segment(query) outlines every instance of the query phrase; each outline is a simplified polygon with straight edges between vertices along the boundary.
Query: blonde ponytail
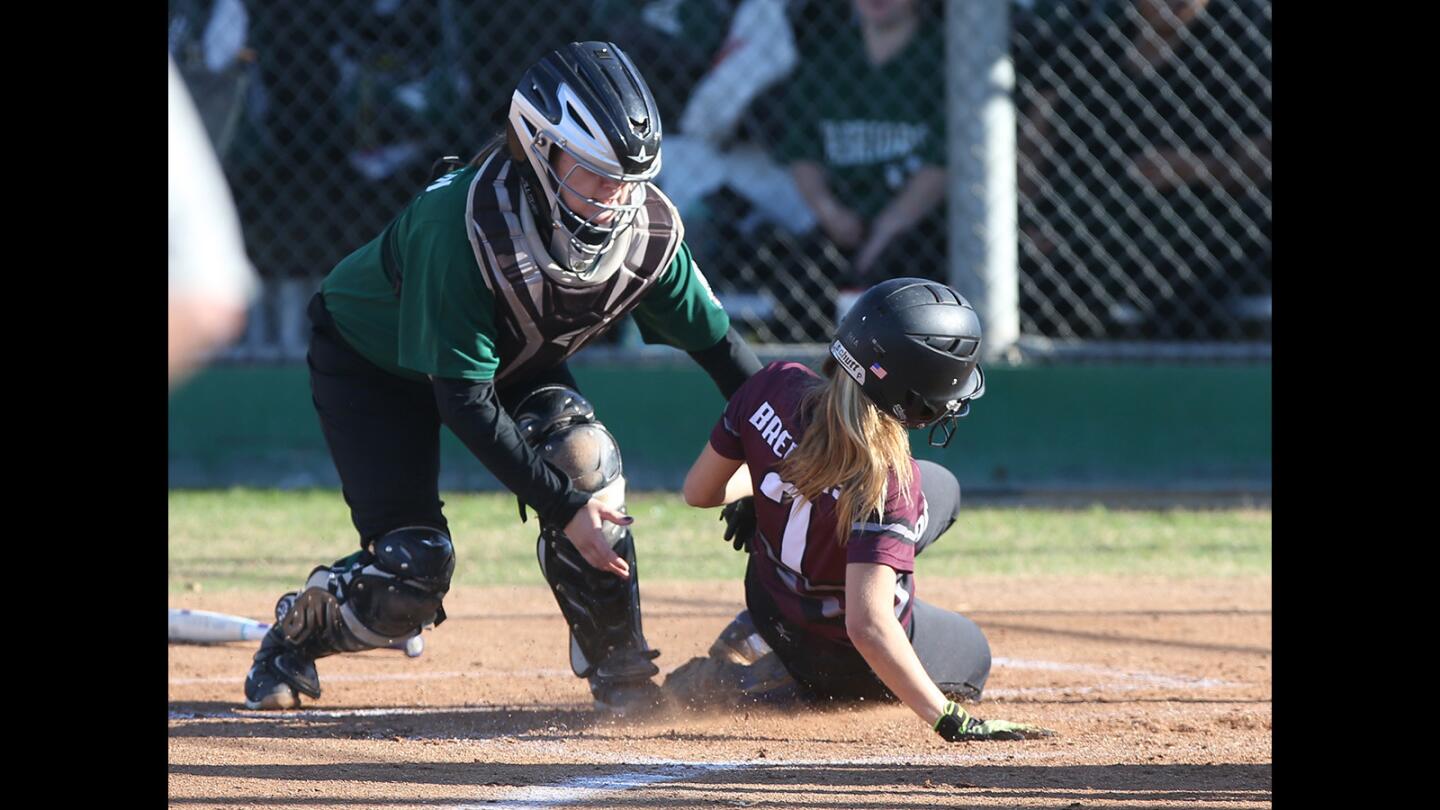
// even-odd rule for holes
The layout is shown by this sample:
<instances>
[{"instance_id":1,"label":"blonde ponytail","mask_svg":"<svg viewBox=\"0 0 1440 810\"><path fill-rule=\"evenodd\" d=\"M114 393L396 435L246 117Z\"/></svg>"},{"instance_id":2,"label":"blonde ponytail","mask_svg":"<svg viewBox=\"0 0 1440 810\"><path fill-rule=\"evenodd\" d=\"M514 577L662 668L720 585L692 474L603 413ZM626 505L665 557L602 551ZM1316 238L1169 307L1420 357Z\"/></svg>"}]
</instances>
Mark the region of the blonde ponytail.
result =
<instances>
[{"instance_id":1,"label":"blonde ponytail","mask_svg":"<svg viewBox=\"0 0 1440 810\"><path fill-rule=\"evenodd\" d=\"M889 471L894 470L907 505L912 481L908 433L900 422L881 413L847 374L838 373L835 361L828 357L822 369L824 377L802 395L798 410L807 421L803 437L795 450L776 468L782 479L794 485L801 496L812 502L831 489L838 487L836 539L841 547L847 543L854 523L861 522L871 513L883 514Z\"/></svg>"}]
</instances>

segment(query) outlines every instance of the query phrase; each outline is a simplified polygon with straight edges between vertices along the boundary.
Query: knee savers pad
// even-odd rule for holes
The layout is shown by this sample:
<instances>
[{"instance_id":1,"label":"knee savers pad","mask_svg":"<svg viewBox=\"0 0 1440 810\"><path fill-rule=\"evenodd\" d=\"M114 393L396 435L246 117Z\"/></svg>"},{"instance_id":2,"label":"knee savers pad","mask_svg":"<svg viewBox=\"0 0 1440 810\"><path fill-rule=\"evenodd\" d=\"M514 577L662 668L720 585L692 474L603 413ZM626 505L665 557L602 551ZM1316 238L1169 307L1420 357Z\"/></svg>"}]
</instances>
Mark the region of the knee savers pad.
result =
<instances>
[{"instance_id":1,"label":"knee savers pad","mask_svg":"<svg viewBox=\"0 0 1440 810\"><path fill-rule=\"evenodd\" d=\"M391 531L373 542L369 550L356 553L331 566L314 569L295 605L334 601L341 622L329 632L316 627L321 636L350 636L316 640L324 647L335 647L337 652L385 646L417 634L424 626L440 624L445 619L442 602L449 586L455 564L453 547L447 534L431 527L409 527ZM291 610L296 614L285 623L286 636L295 639L307 636L303 615L316 612Z\"/></svg>"}]
</instances>

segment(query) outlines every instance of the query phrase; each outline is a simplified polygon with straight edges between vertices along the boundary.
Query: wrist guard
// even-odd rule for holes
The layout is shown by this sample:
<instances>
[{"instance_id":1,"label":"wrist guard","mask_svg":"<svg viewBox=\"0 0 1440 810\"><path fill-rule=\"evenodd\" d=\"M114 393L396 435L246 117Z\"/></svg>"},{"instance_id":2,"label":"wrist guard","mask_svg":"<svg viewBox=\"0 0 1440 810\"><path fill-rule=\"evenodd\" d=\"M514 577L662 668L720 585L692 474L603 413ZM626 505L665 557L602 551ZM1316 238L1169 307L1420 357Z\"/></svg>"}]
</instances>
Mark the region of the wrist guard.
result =
<instances>
[{"instance_id":1,"label":"wrist guard","mask_svg":"<svg viewBox=\"0 0 1440 810\"><path fill-rule=\"evenodd\" d=\"M963 738L974 721L966 711L953 701L947 700L942 714L932 728L941 736L948 741L954 742Z\"/></svg>"}]
</instances>

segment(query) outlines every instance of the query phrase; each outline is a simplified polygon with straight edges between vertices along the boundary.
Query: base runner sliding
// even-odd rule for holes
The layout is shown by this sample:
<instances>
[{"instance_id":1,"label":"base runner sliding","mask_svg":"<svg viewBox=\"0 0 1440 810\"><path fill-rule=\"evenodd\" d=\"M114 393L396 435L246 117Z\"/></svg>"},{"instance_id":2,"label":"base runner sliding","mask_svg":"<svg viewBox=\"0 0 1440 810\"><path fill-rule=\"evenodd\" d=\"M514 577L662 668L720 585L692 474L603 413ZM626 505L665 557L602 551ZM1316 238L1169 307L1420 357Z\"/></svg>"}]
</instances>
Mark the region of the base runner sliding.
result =
<instances>
[{"instance_id":1,"label":"base runner sliding","mask_svg":"<svg viewBox=\"0 0 1440 810\"><path fill-rule=\"evenodd\" d=\"M931 445L948 446L958 420L984 392L984 375L978 364L981 333L978 315L963 297L945 285L913 277L885 281L865 292L840 324L820 376L799 363L774 362L754 375L733 395L686 479L683 495L693 507L725 506L726 537L750 554L745 579L746 609L722 633L706 658L694 658L672 673L665 685L673 697L692 704L712 703L726 695L769 701L898 698L946 740L1023 739L1054 734L1034 725L974 718L955 701L980 699L990 670L991 652L985 635L971 619L916 598L913 561L956 521L961 491L954 474L936 464L911 458L907 430L929 427Z\"/></svg>"}]
</instances>

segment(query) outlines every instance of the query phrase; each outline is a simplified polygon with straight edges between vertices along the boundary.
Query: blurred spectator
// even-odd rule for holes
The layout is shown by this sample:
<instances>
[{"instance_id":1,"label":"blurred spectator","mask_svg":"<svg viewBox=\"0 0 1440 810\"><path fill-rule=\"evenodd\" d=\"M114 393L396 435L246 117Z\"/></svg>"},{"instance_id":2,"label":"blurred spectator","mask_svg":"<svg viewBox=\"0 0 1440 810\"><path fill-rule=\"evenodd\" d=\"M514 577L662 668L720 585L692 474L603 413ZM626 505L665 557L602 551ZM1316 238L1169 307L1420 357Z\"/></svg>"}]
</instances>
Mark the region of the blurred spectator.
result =
<instances>
[{"instance_id":1,"label":"blurred spectator","mask_svg":"<svg viewBox=\"0 0 1440 810\"><path fill-rule=\"evenodd\" d=\"M613 42L623 49L640 70L653 77L649 84L666 132L666 150L669 146L669 136L692 87L709 66L726 33L727 24L737 4L736 0L590 0L589 31L583 39L599 39Z\"/></svg>"},{"instance_id":2,"label":"blurred spectator","mask_svg":"<svg viewBox=\"0 0 1440 810\"><path fill-rule=\"evenodd\" d=\"M695 85L672 134L666 138L665 166L659 183L683 214L695 208L698 200L727 186L772 220L797 233L813 227L814 221L789 175L759 142L741 135L742 117L756 98L790 73L798 59L793 32L782 0L744 0L738 3L727 34L710 67Z\"/></svg>"},{"instance_id":3,"label":"blurred spectator","mask_svg":"<svg viewBox=\"0 0 1440 810\"><path fill-rule=\"evenodd\" d=\"M776 161L768 147L777 123L758 102L791 72L799 58L785 0L740 0L728 22L728 29L705 73L695 82L677 122L669 123L662 172L656 182L671 198L687 222L687 239L711 265L710 275L728 309L743 319L772 317L774 309L764 291L738 281L733 265L740 257L732 246L741 240L754 245L757 226L771 222L794 234L811 230L816 222L787 169Z\"/></svg>"},{"instance_id":4,"label":"blurred spectator","mask_svg":"<svg viewBox=\"0 0 1440 810\"><path fill-rule=\"evenodd\" d=\"M192 99L217 156L226 167L254 164L264 158L267 136L263 126L267 102L255 63L256 55L250 44L249 14L241 0L169 0L169 51Z\"/></svg>"},{"instance_id":5,"label":"blurred spectator","mask_svg":"<svg viewBox=\"0 0 1440 810\"><path fill-rule=\"evenodd\" d=\"M250 359L303 359L308 330L303 309L323 273L384 225L385 211L399 208L425 184L434 160L500 131L501 117L521 70L561 44L584 37L586 14L573 12L578 4L556 0L488 0L483 4L438 0L171 0L171 45L200 71L243 40L236 59L248 68L247 108L225 164L247 240L264 283L237 354ZM239 160L250 117L263 127L264 160Z\"/></svg>"},{"instance_id":6,"label":"blurred spectator","mask_svg":"<svg viewBox=\"0 0 1440 810\"><path fill-rule=\"evenodd\" d=\"M268 123L274 144L274 158L236 178L250 192L240 198L240 213L266 283L243 342L245 355L252 358L297 359L304 356L307 333L304 309L323 272L384 224L385 211L402 205L423 185L432 162L461 139L460 115L471 94L471 81L462 61L474 27L460 3L447 0L248 0L257 66L269 99Z\"/></svg>"},{"instance_id":7,"label":"blurred spectator","mask_svg":"<svg viewBox=\"0 0 1440 810\"><path fill-rule=\"evenodd\" d=\"M346 15L327 51L340 73L335 90L348 165L371 184L397 177L396 200L371 203L386 209L413 196L418 175L426 170L447 142L461 140L454 127L459 104L469 96L469 80L460 67L461 51L467 44L452 3L429 0L366 0Z\"/></svg>"},{"instance_id":8,"label":"blurred spectator","mask_svg":"<svg viewBox=\"0 0 1440 810\"><path fill-rule=\"evenodd\" d=\"M255 291L254 273L247 258L229 191L199 117L172 58L169 62L168 163L168 377L171 390L212 352L236 336L243 327L246 308Z\"/></svg>"},{"instance_id":9,"label":"blurred spectator","mask_svg":"<svg viewBox=\"0 0 1440 810\"><path fill-rule=\"evenodd\" d=\"M859 289L899 274L944 279L947 254L943 202L945 191L945 102L938 78L945 76L943 29L920 8L920 0L852 0L858 24L841 30L822 48L806 54L788 87L785 107L790 122L776 154L789 170L820 226L804 252L814 255L826 254L825 240L833 245L828 254L843 256L832 280L843 289ZM842 295L840 310L848 307Z\"/></svg>"},{"instance_id":10,"label":"blurred spectator","mask_svg":"<svg viewBox=\"0 0 1440 810\"><path fill-rule=\"evenodd\" d=\"M1017 42L1017 66L1031 72L1021 114L1021 276L1033 279L1033 298L1054 299L1056 289L1071 288L1081 306L1095 314L1086 337L1212 340L1263 337L1268 327L1270 280L1270 5L1263 0L1127 0L1084 15L1079 24L1057 32L1031 17ZM1037 304L1021 299L1026 310Z\"/></svg>"},{"instance_id":11,"label":"blurred spectator","mask_svg":"<svg viewBox=\"0 0 1440 810\"><path fill-rule=\"evenodd\" d=\"M345 174L345 154L340 147L334 97L340 74L327 53L345 9L317 0L244 0L248 16L248 43L254 54L254 75L266 101L263 120L267 159L242 165L227 164L245 237L262 282L236 353L248 359L298 359L304 357L305 335L303 312L308 290L318 283L319 273L344 254L343 246L336 245L337 229L330 223L350 221L355 215L345 209L348 200L334 189Z\"/></svg>"},{"instance_id":12,"label":"blurred spectator","mask_svg":"<svg viewBox=\"0 0 1440 810\"><path fill-rule=\"evenodd\" d=\"M457 3L467 34L461 50L463 72L472 80L469 100L459 112L461 137L449 147L449 154L462 154L491 135L503 131L510 98L522 72L545 55L571 41L583 41L597 36L590 25L585 3L574 0L488 0L483 3Z\"/></svg>"}]
</instances>

